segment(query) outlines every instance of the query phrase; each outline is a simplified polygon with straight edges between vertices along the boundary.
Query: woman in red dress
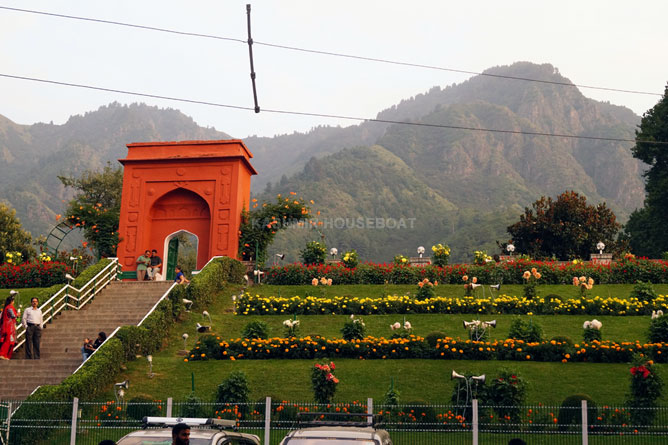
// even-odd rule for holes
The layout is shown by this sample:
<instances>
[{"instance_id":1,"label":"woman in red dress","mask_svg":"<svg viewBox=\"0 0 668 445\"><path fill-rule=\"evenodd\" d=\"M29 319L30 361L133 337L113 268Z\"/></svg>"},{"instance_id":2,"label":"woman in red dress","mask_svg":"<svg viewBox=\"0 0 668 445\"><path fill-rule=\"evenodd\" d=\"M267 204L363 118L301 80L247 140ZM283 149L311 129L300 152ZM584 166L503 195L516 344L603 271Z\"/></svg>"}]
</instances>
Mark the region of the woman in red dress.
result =
<instances>
[{"instance_id":1,"label":"woman in red dress","mask_svg":"<svg viewBox=\"0 0 668 445\"><path fill-rule=\"evenodd\" d=\"M0 316L0 359L7 360L11 359L14 346L16 342L16 321L19 313L14 306L14 295L11 295L6 299L4 307Z\"/></svg>"}]
</instances>

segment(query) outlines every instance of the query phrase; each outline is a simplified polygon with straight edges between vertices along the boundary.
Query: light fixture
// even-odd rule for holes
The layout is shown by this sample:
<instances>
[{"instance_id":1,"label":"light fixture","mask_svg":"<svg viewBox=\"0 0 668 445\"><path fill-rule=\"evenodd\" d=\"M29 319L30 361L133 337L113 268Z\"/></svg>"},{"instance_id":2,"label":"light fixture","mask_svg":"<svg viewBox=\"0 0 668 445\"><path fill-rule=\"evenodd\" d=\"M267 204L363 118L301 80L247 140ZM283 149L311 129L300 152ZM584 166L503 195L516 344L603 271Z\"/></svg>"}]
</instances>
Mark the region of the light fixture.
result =
<instances>
[{"instance_id":1,"label":"light fixture","mask_svg":"<svg viewBox=\"0 0 668 445\"><path fill-rule=\"evenodd\" d=\"M73 281L76 279L73 276L68 273L68 274L65 275L65 278L69 281Z\"/></svg>"},{"instance_id":2,"label":"light fixture","mask_svg":"<svg viewBox=\"0 0 668 445\"><path fill-rule=\"evenodd\" d=\"M261 284L261 276L265 274L266 273L262 271L257 269L253 271L253 273L256 278L256 280L257 284Z\"/></svg>"},{"instance_id":3,"label":"light fixture","mask_svg":"<svg viewBox=\"0 0 668 445\"><path fill-rule=\"evenodd\" d=\"M599 241L596 246L596 247L599 251L599 254L602 254L606 246L605 245L603 242Z\"/></svg>"},{"instance_id":4,"label":"light fixture","mask_svg":"<svg viewBox=\"0 0 668 445\"><path fill-rule=\"evenodd\" d=\"M152 364L153 358L150 354L146 356L148 363L149 367L148 378L153 378L155 374L152 371Z\"/></svg>"},{"instance_id":5,"label":"light fixture","mask_svg":"<svg viewBox=\"0 0 668 445\"><path fill-rule=\"evenodd\" d=\"M182 301L184 303L186 310L186 312L190 312L190 310L193 304L193 301L185 298L183 298Z\"/></svg>"},{"instance_id":6,"label":"light fixture","mask_svg":"<svg viewBox=\"0 0 668 445\"><path fill-rule=\"evenodd\" d=\"M471 286L472 289L476 289L478 287L482 286L482 284L476 283L472 283Z\"/></svg>"},{"instance_id":7,"label":"light fixture","mask_svg":"<svg viewBox=\"0 0 668 445\"><path fill-rule=\"evenodd\" d=\"M184 342L184 350L187 350L187 340L189 337L190 336L186 333L185 332L182 336L182 338Z\"/></svg>"},{"instance_id":8,"label":"light fixture","mask_svg":"<svg viewBox=\"0 0 668 445\"><path fill-rule=\"evenodd\" d=\"M425 250L424 246L420 246L417 248L417 252L419 256L419 258L422 258L423 253L424 255Z\"/></svg>"},{"instance_id":9,"label":"light fixture","mask_svg":"<svg viewBox=\"0 0 668 445\"><path fill-rule=\"evenodd\" d=\"M495 320L485 322L484 320L481 324L483 327L490 327L495 328L497 323L497 321Z\"/></svg>"},{"instance_id":10,"label":"light fixture","mask_svg":"<svg viewBox=\"0 0 668 445\"><path fill-rule=\"evenodd\" d=\"M208 319L210 326L212 323L212 322L210 314L206 310L202 312L202 316L206 317Z\"/></svg>"},{"instance_id":11,"label":"light fixture","mask_svg":"<svg viewBox=\"0 0 668 445\"><path fill-rule=\"evenodd\" d=\"M490 289L494 289L498 291L500 291L501 283L494 285L489 285Z\"/></svg>"},{"instance_id":12,"label":"light fixture","mask_svg":"<svg viewBox=\"0 0 668 445\"><path fill-rule=\"evenodd\" d=\"M275 256L279 258L281 260L283 260L285 258L285 254L279 253L275 254Z\"/></svg>"},{"instance_id":13,"label":"light fixture","mask_svg":"<svg viewBox=\"0 0 668 445\"><path fill-rule=\"evenodd\" d=\"M116 400L118 405L120 405L124 397L125 393L125 392L129 387L129 380L125 380L125 381L119 383L115 383L114 387Z\"/></svg>"},{"instance_id":14,"label":"light fixture","mask_svg":"<svg viewBox=\"0 0 668 445\"><path fill-rule=\"evenodd\" d=\"M477 376L472 376L471 379L475 381L480 381L478 382L484 383L486 379L486 375L484 374Z\"/></svg>"},{"instance_id":15,"label":"light fixture","mask_svg":"<svg viewBox=\"0 0 668 445\"><path fill-rule=\"evenodd\" d=\"M9 296L14 296L19 294L19 291L13 290L11 290L9 294L11 295Z\"/></svg>"},{"instance_id":16,"label":"light fixture","mask_svg":"<svg viewBox=\"0 0 668 445\"><path fill-rule=\"evenodd\" d=\"M198 333L203 333L211 330L211 326L206 326L202 325L198 322L196 325L196 329Z\"/></svg>"}]
</instances>

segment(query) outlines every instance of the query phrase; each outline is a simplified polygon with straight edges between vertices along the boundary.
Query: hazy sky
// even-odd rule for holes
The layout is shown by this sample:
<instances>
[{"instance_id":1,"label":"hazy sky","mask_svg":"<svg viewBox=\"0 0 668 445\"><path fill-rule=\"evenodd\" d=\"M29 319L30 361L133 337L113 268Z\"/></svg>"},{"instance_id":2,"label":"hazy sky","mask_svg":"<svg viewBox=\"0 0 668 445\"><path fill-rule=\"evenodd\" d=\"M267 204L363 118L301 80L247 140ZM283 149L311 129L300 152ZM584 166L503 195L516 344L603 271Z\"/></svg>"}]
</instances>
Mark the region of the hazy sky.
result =
<instances>
[{"instance_id":1,"label":"hazy sky","mask_svg":"<svg viewBox=\"0 0 668 445\"><path fill-rule=\"evenodd\" d=\"M322 1L252 0L253 38L257 41L476 71L520 61L553 64L574 83L662 93L668 79L667 28L668 2L663 0L627 2L614 0L510 1L450 0L374 1L352 0ZM0 74L10 74L242 106L253 106L247 44L177 35L0 10ZM259 102L262 108L370 117L405 98L421 93L436 85L443 86L465 80L468 75L310 54L254 45ZM114 101L125 103L139 102L180 109L201 125L215 127L236 137L278 134L305 131L316 125L351 125L349 121L239 111L0 78L0 113L21 125L42 122L64 123L70 115L87 112ZM242 39L246 40L246 1L92 1L0 0L0 6L40 10ZM627 106L640 115L655 104L660 97L584 90L586 96Z\"/></svg>"}]
</instances>

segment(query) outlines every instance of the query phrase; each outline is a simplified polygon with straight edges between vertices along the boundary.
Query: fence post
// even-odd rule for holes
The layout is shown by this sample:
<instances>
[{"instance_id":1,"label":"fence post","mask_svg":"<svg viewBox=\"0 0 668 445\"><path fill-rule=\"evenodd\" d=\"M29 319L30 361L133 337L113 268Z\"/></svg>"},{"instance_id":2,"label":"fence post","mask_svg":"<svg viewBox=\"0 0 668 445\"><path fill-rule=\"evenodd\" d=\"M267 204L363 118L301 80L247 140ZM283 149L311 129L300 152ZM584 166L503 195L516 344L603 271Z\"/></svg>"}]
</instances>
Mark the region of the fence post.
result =
<instances>
[{"instance_id":1,"label":"fence post","mask_svg":"<svg viewBox=\"0 0 668 445\"><path fill-rule=\"evenodd\" d=\"M479 420L478 411L478 399L472 399L472 435L473 433L472 441L472 445L478 445Z\"/></svg>"},{"instance_id":2,"label":"fence post","mask_svg":"<svg viewBox=\"0 0 668 445\"><path fill-rule=\"evenodd\" d=\"M70 445L76 445L77 424L78 418L78 404L79 400L76 396L73 400L72 411L72 420L70 440Z\"/></svg>"},{"instance_id":3,"label":"fence post","mask_svg":"<svg viewBox=\"0 0 668 445\"><path fill-rule=\"evenodd\" d=\"M588 415L587 400L582 399L581 402L582 436L582 445L588 445Z\"/></svg>"},{"instance_id":4,"label":"fence post","mask_svg":"<svg viewBox=\"0 0 668 445\"><path fill-rule=\"evenodd\" d=\"M367 414L371 415L367 418L367 423L371 425L372 423L373 425L373 415L374 411L373 402L373 398L367 398Z\"/></svg>"},{"instance_id":5,"label":"fence post","mask_svg":"<svg viewBox=\"0 0 668 445\"><path fill-rule=\"evenodd\" d=\"M166 417L172 417L172 413L173 401L172 397L169 397L167 400L167 404Z\"/></svg>"},{"instance_id":6,"label":"fence post","mask_svg":"<svg viewBox=\"0 0 668 445\"><path fill-rule=\"evenodd\" d=\"M264 444L270 444L270 440L271 418L271 397L266 397L265 408L265 425L264 440Z\"/></svg>"},{"instance_id":7,"label":"fence post","mask_svg":"<svg viewBox=\"0 0 668 445\"><path fill-rule=\"evenodd\" d=\"M12 412L12 404L11 400L8 404L7 418L6 425L7 429L6 434L6 443L9 444L10 436L10 428Z\"/></svg>"}]
</instances>

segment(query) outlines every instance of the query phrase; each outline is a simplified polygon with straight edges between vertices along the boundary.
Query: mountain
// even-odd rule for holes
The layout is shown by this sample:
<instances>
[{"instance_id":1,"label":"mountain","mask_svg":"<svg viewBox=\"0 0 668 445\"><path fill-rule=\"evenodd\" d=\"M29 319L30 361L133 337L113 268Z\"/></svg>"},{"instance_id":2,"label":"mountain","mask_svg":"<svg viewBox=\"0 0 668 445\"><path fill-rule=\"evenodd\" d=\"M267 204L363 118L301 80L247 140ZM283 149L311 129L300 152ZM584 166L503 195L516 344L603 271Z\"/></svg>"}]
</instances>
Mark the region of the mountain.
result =
<instances>
[{"instance_id":1,"label":"mountain","mask_svg":"<svg viewBox=\"0 0 668 445\"><path fill-rule=\"evenodd\" d=\"M417 246L446 241L453 247L453 259L468 259L473 249L495 250L495 240L507 240L506 226L517 219L523 208L544 194L554 196L569 188L584 194L591 203L605 201L623 221L644 200L643 165L631 156L628 143L520 134L514 132L547 133L632 139L639 117L626 108L588 99L575 87L554 84L571 82L550 65L521 62L509 66L495 67L460 84L434 88L378 113L377 119L431 125L419 126L370 121L345 128L322 126L305 133L265 137L250 136L244 140L254 155L253 164L261 174L253 180L253 197L272 200L275 193L297 192L316 201L315 209L321 211L321 232L330 246L358 249L363 259L388 260L397 253L412 255ZM75 175L125 156L128 142L167 140L226 139L230 136L211 128L203 128L177 110L135 104L127 106L114 103L83 115L71 117L64 125L37 124L24 127L0 116L0 197L15 207L26 228L36 234L46 233L71 194L60 185L56 175ZM287 252L293 260L306 240L322 237L318 232L293 229L279 234L273 252ZM390 229L369 223L382 220L409 223L413 226ZM454 127L510 130L514 133L461 130ZM545 83L515 80L507 77L542 79Z\"/></svg>"}]
</instances>

